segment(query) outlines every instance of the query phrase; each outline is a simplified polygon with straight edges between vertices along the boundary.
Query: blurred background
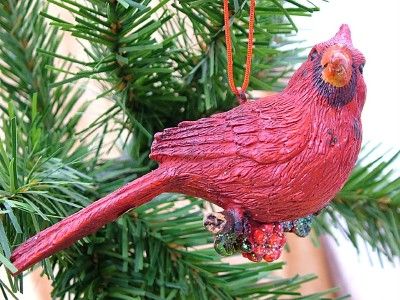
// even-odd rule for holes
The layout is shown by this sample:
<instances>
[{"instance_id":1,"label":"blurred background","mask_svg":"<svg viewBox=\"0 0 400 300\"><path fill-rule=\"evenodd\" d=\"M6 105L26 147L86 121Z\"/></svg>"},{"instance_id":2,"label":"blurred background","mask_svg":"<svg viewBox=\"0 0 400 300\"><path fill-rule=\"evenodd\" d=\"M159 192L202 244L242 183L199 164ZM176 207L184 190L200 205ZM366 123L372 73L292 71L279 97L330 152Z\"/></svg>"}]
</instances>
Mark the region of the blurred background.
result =
<instances>
[{"instance_id":1,"label":"blurred background","mask_svg":"<svg viewBox=\"0 0 400 300\"><path fill-rule=\"evenodd\" d=\"M400 8L400 2L395 0L383 0L379 2L379 10L375 1L350 0L336 0L329 2L319 2L315 4L320 6L321 11L316 13L310 18L302 18L294 19L299 29L296 39L304 40L306 45L311 46L332 36L343 22L349 24L352 31L354 45L363 52L367 60L364 73L368 88L367 100L363 116L364 140L372 145L381 144L380 151L385 152L400 149L400 119L398 115L400 110L400 101L398 91L400 63L398 56L400 52L400 19L398 15ZM397 285L400 275L400 262L394 265L365 248L361 248L359 254L348 241L339 234L337 242L329 237L323 237L319 248L315 248L309 239L294 238L289 240L289 244L292 251L284 255L283 260L287 262L283 276L298 274L316 273L321 278L303 286L303 291L312 292L338 285L343 293L352 294L352 299L400 299ZM45 280L40 278L37 271L26 282L24 296L20 299L51 299L49 295L50 289L49 283ZM102 112L103 107L97 103L90 111L87 122L93 119ZM64 43L65 52L73 53L76 45L72 41ZM95 87L89 87L87 96L93 98ZM379 13L386 7L391 7L383 13ZM384 26L385 30L381 31Z\"/></svg>"}]
</instances>

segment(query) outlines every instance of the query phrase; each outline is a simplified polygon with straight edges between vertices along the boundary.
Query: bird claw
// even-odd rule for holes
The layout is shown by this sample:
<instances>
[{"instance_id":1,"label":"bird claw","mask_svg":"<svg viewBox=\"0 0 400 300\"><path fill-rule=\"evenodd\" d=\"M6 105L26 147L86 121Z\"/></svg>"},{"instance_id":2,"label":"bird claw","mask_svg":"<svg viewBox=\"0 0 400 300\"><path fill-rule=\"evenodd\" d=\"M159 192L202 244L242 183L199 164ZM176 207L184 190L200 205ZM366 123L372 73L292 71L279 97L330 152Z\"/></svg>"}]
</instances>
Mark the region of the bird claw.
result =
<instances>
[{"instance_id":1,"label":"bird claw","mask_svg":"<svg viewBox=\"0 0 400 300\"><path fill-rule=\"evenodd\" d=\"M279 258L286 242L285 232L292 232L301 237L307 236L311 229L311 224L314 217L313 215L291 221L271 223L260 223L255 221L238 209L229 209L222 212L216 213L214 212L207 215L204 220L204 224L207 229L215 235L214 242L214 247L217 253L223 256L229 256L241 252L243 256L254 262L259 262L263 259L269 263Z\"/></svg>"},{"instance_id":2,"label":"bird claw","mask_svg":"<svg viewBox=\"0 0 400 300\"><path fill-rule=\"evenodd\" d=\"M205 216L203 220L203 224L205 228L209 231L214 234L218 234L223 231L224 227L226 226L227 222L225 215L222 213L216 212L212 212L205 215Z\"/></svg>"},{"instance_id":3,"label":"bird claw","mask_svg":"<svg viewBox=\"0 0 400 300\"><path fill-rule=\"evenodd\" d=\"M220 212L213 212L206 214L203 220L203 224L207 230L214 234L226 233L231 232L235 232L236 235L242 235L248 222L248 217L243 215L243 212L239 209L233 208Z\"/></svg>"},{"instance_id":4,"label":"bird claw","mask_svg":"<svg viewBox=\"0 0 400 300\"><path fill-rule=\"evenodd\" d=\"M234 209L228 209L220 213L212 213L207 215L205 219L207 222L203 223L208 223L208 220L214 221L214 217L209 216L217 216L221 221L222 219L225 221L224 226L219 226L218 230L213 230L216 228L205 225L207 229L215 234L214 243L214 247L217 253L224 256L229 256L239 252L249 252L251 249L251 245L247 238L249 234L250 229L249 224L249 220L248 216L243 214L242 210L233 208Z\"/></svg>"}]
</instances>

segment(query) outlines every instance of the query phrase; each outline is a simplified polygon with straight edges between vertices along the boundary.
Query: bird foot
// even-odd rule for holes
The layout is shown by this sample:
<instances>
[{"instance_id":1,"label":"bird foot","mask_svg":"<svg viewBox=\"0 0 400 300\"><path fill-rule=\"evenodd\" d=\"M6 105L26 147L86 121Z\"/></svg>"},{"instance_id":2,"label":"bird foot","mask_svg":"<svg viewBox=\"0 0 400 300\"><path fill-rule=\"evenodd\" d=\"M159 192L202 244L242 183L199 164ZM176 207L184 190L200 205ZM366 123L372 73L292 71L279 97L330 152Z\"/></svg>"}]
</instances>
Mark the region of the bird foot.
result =
<instances>
[{"instance_id":1,"label":"bird foot","mask_svg":"<svg viewBox=\"0 0 400 300\"><path fill-rule=\"evenodd\" d=\"M211 213L206 216L204 220L204 224L207 229L215 235L214 240L214 247L217 253L224 256L229 256L241 252L243 256L254 262L259 262L263 260L271 262L279 258L286 242L285 232L292 232L301 237L307 236L311 229L311 224L314 217L313 215L291 221L271 223L260 223L251 219L248 215L243 213L240 209L229 209L218 213Z\"/></svg>"},{"instance_id":2,"label":"bird foot","mask_svg":"<svg viewBox=\"0 0 400 300\"><path fill-rule=\"evenodd\" d=\"M215 234L222 232L225 227L227 223L227 220L224 214L219 212L212 212L205 215L205 216L203 220L203 224L206 229L212 233Z\"/></svg>"},{"instance_id":3,"label":"bird foot","mask_svg":"<svg viewBox=\"0 0 400 300\"><path fill-rule=\"evenodd\" d=\"M207 230L214 234L218 234L222 233L233 232L238 236L243 234L244 228L246 226L248 218L247 216L244 216L243 212L239 209L233 208L235 209L228 209L224 211L220 212L212 212L205 215L203 222L203 224Z\"/></svg>"}]
</instances>

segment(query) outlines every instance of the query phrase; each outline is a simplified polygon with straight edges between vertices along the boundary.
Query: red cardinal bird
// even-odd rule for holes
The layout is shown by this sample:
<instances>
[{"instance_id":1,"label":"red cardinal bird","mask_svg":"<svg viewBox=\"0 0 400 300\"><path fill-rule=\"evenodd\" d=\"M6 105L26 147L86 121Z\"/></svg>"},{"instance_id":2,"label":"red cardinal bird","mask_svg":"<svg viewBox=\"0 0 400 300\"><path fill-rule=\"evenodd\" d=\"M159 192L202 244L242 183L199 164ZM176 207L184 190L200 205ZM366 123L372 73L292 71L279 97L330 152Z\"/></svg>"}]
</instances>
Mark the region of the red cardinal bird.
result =
<instances>
[{"instance_id":1,"label":"red cardinal bird","mask_svg":"<svg viewBox=\"0 0 400 300\"><path fill-rule=\"evenodd\" d=\"M126 211L144 204L162 192L176 192L204 198L230 212L208 216L205 223L209 229L217 233L216 243L229 238L225 233L239 232L242 250L248 258L258 261L263 257L268 261L275 259L284 241L282 230L299 229L297 234L302 235L300 223L296 223L297 219L307 222L305 217L323 209L345 183L356 161L361 146L361 123L360 116L366 96L366 88L362 73L365 60L362 54L353 47L349 27L343 24L334 38L313 47L307 59L295 73L284 90L280 93L255 101L247 101L229 111L195 121L187 121L155 135L150 157L160 163L158 169L136 180L34 236L16 249L11 258L19 273L52 254L69 246L79 239L96 231L104 225L115 220ZM222 247L229 253L229 244L225 243Z\"/></svg>"}]
</instances>

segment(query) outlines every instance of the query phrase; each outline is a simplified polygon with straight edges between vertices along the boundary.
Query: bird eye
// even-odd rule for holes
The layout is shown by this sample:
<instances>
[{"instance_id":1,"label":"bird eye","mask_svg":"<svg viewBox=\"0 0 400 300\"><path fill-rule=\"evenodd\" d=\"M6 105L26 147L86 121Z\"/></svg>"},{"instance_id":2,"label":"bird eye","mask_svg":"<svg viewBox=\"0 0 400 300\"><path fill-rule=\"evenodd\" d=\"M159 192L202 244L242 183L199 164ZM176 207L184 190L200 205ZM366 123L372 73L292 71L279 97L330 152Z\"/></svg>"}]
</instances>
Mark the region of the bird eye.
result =
<instances>
[{"instance_id":1,"label":"bird eye","mask_svg":"<svg viewBox=\"0 0 400 300\"><path fill-rule=\"evenodd\" d=\"M310 57L311 61L315 60L318 55L318 51L315 49L314 48L310 54Z\"/></svg>"},{"instance_id":2,"label":"bird eye","mask_svg":"<svg viewBox=\"0 0 400 300\"><path fill-rule=\"evenodd\" d=\"M363 64L359 65L359 71L362 75L363 73L363 69L365 65L365 63L361 63Z\"/></svg>"}]
</instances>

